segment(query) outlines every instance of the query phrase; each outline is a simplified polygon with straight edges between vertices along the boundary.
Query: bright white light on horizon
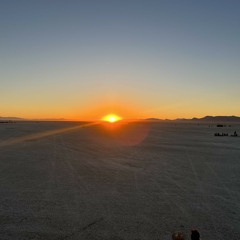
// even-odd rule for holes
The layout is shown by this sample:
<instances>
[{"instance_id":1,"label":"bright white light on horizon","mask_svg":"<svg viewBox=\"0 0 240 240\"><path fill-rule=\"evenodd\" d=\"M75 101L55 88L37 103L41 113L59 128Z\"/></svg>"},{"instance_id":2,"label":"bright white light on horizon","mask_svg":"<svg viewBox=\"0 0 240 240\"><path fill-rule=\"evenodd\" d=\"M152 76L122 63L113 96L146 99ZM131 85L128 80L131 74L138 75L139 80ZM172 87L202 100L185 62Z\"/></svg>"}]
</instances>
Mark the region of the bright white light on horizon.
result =
<instances>
[{"instance_id":1,"label":"bright white light on horizon","mask_svg":"<svg viewBox=\"0 0 240 240\"><path fill-rule=\"evenodd\" d=\"M116 122L122 119L122 118L114 114L110 114L105 116L101 119L104 121L106 121L112 123Z\"/></svg>"}]
</instances>

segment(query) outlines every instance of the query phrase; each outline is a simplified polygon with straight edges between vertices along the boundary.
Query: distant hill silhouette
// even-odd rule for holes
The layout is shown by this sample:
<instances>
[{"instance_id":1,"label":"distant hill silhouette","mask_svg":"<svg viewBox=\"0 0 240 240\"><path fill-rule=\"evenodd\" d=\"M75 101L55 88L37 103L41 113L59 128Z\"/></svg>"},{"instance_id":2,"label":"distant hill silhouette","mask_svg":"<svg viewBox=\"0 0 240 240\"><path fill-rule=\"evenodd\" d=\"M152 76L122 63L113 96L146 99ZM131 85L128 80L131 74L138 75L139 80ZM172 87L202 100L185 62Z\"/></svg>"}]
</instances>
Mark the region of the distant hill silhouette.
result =
<instances>
[{"instance_id":1,"label":"distant hill silhouette","mask_svg":"<svg viewBox=\"0 0 240 240\"><path fill-rule=\"evenodd\" d=\"M64 121L67 119L61 118L53 118L37 119L28 119L16 117L1 117L0 115L0 121Z\"/></svg>"},{"instance_id":2,"label":"distant hill silhouette","mask_svg":"<svg viewBox=\"0 0 240 240\"><path fill-rule=\"evenodd\" d=\"M192 121L210 122L240 122L240 117L234 116L206 116L202 118L193 118Z\"/></svg>"},{"instance_id":3,"label":"distant hill silhouette","mask_svg":"<svg viewBox=\"0 0 240 240\"><path fill-rule=\"evenodd\" d=\"M191 119L182 118L178 118L173 120L166 119L164 120L156 118L148 118L144 120L151 121L171 121L188 122L240 122L240 117L236 116L206 116L202 118L195 118L195 117Z\"/></svg>"},{"instance_id":4,"label":"distant hill silhouette","mask_svg":"<svg viewBox=\"0 0 240 240\"><path fill-rule=\"evenodd\" d=\"M202 118L195 118L195 117L191 119L182 118L178 118L173 120L165 119L165 120L157 118L149 118L143 120L156 122L165 121L179 121L183 122L187 121L194 122L240 122L240 117L236 116L206 116ZM27 119L16 117L1 117L0 115L0 121L26 121L31 119ZM66 119L62 118L48 118L46 119L32 119L30 120L39 121L66 121Z\"/></svg>"},{"instance_id":5,"label":"distant hill silhouette","mask_svg":"<svg viewBox=\"0 0 240 240\"><path fill-rule=\"evenodd\" d=\"M15 121L20 120L25 120L25 119L17 117L1 117L0 115L0 121L13 120Z\"/></svg>"},{"instance_id":6,"label":"distant hill silhouette","mask_svg":"<svg viewBox=\"0 0 240 240\"><path fill-rule=\"evenodd\" d=\"M144 120L151 121L162 121L162 119L154 118L148 118Z\"/></svg>"},{"instance_id":7,"label":"distant hill silhouette","mask_svg":"<svg viewBox=\"0 0 240 240\"><path fill-rule=\"evenodd\" d=\"M45 118L43 119L33 119L31 120L38 121L66 121L66 119L62 118Z\"/></svg>"}]
</instances>

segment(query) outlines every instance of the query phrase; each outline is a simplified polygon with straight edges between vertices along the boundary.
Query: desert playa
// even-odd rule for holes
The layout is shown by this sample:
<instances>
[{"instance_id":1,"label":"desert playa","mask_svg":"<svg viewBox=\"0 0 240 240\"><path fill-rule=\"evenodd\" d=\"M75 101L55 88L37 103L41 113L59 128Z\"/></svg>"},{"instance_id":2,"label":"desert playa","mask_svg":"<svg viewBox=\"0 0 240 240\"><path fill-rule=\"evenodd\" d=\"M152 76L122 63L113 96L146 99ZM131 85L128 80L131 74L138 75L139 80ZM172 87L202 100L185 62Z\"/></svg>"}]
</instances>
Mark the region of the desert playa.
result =
<instances>
[{"instance_id":1,"label":"desert playa","mask_svg":"<svg viewBox=\"0 0 240 240\"><path fill-rule=\"evenodd\" d=\"M87 0L50 1L13 0L0 2L0 218L0 240L184 240L240 240L240 235L240 74L240 13L240 1L142 0Z\"/></svg>"},{"instance_id":2,"label":"desert playa","mask_svg":"<svg viewBox=\"0 0 240 240\"><path fill-rule=\"evenodd\" d=\"M95 125L87 127L78 127L86 123L76 122L19 122L12 124L0 124L0 239L42 239L46 240L61 239L107 239L128 240L171 239L171 234L176 231L180 231L186 234L186 239L190 239L190 229L195 228L200 231L202 239L221 240L229 239L234 240L239 239L240 229L240 176L240 138L218 138L213 135L218 130L205 124L173 123L140 123ZM72 129L58 134L50 134L37 138L26 138L26 136L34 136L46 132L56 133L60 129ZM240 132L240 126L236 122L227 130ZM25 140L6 145L4 142L17 138Z\"/></svg>"}]
</instances>

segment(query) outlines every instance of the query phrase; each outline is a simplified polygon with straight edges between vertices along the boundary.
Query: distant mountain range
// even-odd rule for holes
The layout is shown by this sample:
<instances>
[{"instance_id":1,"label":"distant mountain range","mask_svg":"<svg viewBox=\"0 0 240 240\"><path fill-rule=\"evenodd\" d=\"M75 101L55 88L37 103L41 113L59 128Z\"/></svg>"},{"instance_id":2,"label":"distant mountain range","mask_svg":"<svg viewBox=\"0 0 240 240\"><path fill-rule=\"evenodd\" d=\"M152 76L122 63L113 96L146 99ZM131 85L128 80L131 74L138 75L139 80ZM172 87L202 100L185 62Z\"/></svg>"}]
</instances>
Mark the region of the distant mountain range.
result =
<instances>
[{"instance_id":1,"label":"distant mountain range","mask_svg":"<svg viewBox=\"0 0 240 240\"><path fill-rule=\"evenodd\" d=\"M194 118L190 119L182 118L178 118L174 120L164 119L166 120L155 118L150 118L144 120L151 121L155 121L153 122L160 121L180 121L185 122L189 121L194 122L240 122L240 117L236 116L206 116L202 118Z\"/></svg>"},{"instance_id":2,"label":"distant mountain range","mask_svg":"<svg viewBox=\"0 0 240 240\"><path fill-rule=\"evenodd\" d=\"M64 121L67 119L61 118L54 118L38 119L28 119L16 117L1 117L0 115L0 121Z\"/></svg>"},{"instance_id":3,"label":"distant mountain range","mask_svg":"<svg viewBox=\"0 0 240 240\"><path fill-rule=\"evenodd\" d=\"M151 121L164 121L162 119L154 118L148 118L144 120Z\"/></svg>"},{"instance_id":4,"label":"distant mountain range","mask_svg":"<svg viewBox=\"0 0 240 240\"><path fill-rule=\"evenodd\" d=\"M170 121L189 122L240 122L240 117L236 116L206 116L202 118L193 118L189 119L183 118L179 118L172 120L166 119L152 118L148 118L144 120L148 121L156 122L163 121ZM66 121L66 119L62 118L57 118L39 119L27 119L16 117L1 117L0 115L0 121L32 121L30 120L37 121Z\"/></svg>"},{"instance_id":5,"label":"distant mountain range","mask_svg":"<svg viewBox=\"0 0 240 240\"><path fill-rule=\"evenodd\" d=\"M6 121L10 120L15 121L20 120L24 120L26 119L15 117L1 117L0 115L0 121Z\"/></svg>"},{"instance_id":6,"label":"distant mountain range","mask_svg":"<svg viewBox=\"0 0 240 240\"><path fill-rule=\"evenodd\" d=\"M184 121L188 121L191 120L189 121L202 122L240 122L240 117L234 116L206 116L202 118L183 119L175 119L178 120Z\"/></svg>"}]
</instances>

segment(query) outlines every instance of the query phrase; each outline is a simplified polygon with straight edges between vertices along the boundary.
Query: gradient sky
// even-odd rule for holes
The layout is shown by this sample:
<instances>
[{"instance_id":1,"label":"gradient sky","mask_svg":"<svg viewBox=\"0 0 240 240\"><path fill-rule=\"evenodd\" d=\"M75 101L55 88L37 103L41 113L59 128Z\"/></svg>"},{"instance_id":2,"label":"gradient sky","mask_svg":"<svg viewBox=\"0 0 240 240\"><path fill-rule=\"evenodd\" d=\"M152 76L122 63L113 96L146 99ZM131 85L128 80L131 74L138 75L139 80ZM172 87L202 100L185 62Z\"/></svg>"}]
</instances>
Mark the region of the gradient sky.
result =
<instances>
[{"instance_id":1,"label":"gradient sky","mask_svg":"<svg viewBox=\"0 0 240 240\"><path fill-rule=\"evenodd\" d=\"M38 0L20 1L2 0L0 6L0 116L15 116L29 118L97 119L111 112L115 113L127 118L160 117L158 118L199 117L207 115L240 115L240 1L226 0L199 1L191 0L143 0L122 0L50 1Z\"/></svg>"}]
</instances>

